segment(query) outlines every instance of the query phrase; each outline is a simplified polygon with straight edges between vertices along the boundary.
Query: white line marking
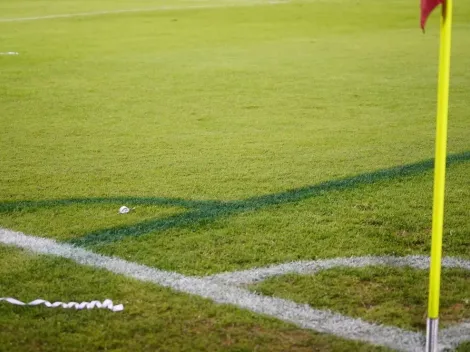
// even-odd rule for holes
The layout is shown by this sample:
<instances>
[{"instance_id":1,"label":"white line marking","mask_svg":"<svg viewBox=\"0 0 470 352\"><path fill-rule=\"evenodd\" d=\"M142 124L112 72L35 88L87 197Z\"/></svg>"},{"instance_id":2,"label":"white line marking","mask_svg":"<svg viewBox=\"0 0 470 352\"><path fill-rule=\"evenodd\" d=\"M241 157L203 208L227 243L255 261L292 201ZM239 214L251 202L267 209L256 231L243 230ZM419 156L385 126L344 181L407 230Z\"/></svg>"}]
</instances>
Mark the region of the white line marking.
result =
<instances>
[{"instance_id":1,"label":"white line marking","mask_svg":"<svg viewBox=\"0 0 470 352\"><path fill-rule=\"evenodd\" d=\"M470 322L468 321L462 323L458 325L453 326L443 330L440 333L440 339L441 339L454 348L455 348L462 343L470 340Z\"/></svg>"},{"instance_id":2,"label":"white line marking","mask_svg":"<svg viewBox=\"0 0 470 352\"><path fill-rule=\"evenodd\" d=\"M17 52L0 52L0 56L6 55L4 56L11 55L19 55L19 53Z\"/></svg>"},{"instance_id":3,"label":"white line marking","mask_svg":"<svg viewBox=\"0 0 470 352\"><path fill-rule=\"evenodd\" d=\"M234 272L223 273L210 276L209 279L234 285L251 284L265 280L270 277L289 274L311 274L320 271L339 267L360 268L368 266L410 267L418 269L427 269L429 266L429 257L425 256L416 255L414 256L401 257L383 256L369 256L346 258L338 258L310 261L301 261L270 266L265 268L257 268ZM442 263L443 267L450 268L459 268L470 271L470 261L454 258L444 258Z\"/></svg>"},{"instance_id":4,"label":"white line marking","mask_svg":"<svg viewBox=\"0 0 470 352\"><path fill-rule=\"evenodd\" d=\"M420 333L407 331L396 327L384 326L366 322L360 319L352 318L326 310L314 309L305 304L300 304L287 300L255 294L245 289L215 280L214 276L205 278L185 276L174 272L169 272L130 262L117 258L100 255L84 249L67 244L58 243L54 240L26 235L22 233L0 228L0 243L14 246L29 250L36 253L58 256L72 260L77 263L107 270L111 272L142 281L152 282L182 292L210 299L217 303L230 304L262 314L268 315L301 327L345 338L384 346L401 351L422 351L425 339L424 335ZM462 325L460 329L442 331L443 337L440 350L455 347L457 343L469 339L469 335L458 335L466 326ZM346 267L352 258L345 258ZM405 262L411 258L417 257L404 257ZM463 261L466 269L469 262ZM401 258L393 258L398 263ZM458 260L452 263L462 263Z\"/></svg>"},{"instance_id":5,"label":"white line marking","mask_svg":"<svg viewBox=\"0 0 470 352\"><path fill-rule=\"evenodd\" d=\"M242 7L282 4L290 2L287 0L282 1L278 0L272 0L270 1L244 2L235 4L217 4L197 5L175 6L165 6L149 8L126 9L120 10L108 10L89 12L75 13L28 17L12 18L0 18L0 23L5 22L21 22L41 20L66 18L85 17L107 15L131 13L159 12L162 11L173 11L190 10L219 8Z\"/></svg>"}]
</instances>

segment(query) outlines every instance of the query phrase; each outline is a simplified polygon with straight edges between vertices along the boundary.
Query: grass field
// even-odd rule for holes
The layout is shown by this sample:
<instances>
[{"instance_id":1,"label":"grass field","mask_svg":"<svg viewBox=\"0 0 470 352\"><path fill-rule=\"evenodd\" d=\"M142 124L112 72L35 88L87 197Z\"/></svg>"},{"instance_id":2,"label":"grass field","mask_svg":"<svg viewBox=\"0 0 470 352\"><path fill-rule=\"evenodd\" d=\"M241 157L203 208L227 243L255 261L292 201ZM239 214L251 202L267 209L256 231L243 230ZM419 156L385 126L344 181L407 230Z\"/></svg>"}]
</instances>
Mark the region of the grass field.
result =
<instances>
[{"instance_id":1,"label":"grass field","mask_svg":"<svg viewBox=\"0 0 470 352\"><path fill-rule=\"evenodd\" d=\"M369 255L428 255L430 247L438 37L438 14L432 14L425 36L420 31L417 1L303 0L279 3L223 0L100 0L96 1L2 0L0 4L0 52L19 52L14 56L0 55L0 227L80 246L95 252L178 273L201 276L295 261ZM56 310L18 307L0 303L0 351L217 351L382 351L386 348L319 333L244 310L73 263L65 259L39 255L0 244L0 297L73 301L110 298L126 305L125 312ZM427 274L424 270L375 267L359 269L333 269L314 275L288 275L269 279L248 289L379 323L422 332L425 323ZM444 255L470 260L470 137L469 2L456 2L453 46ZM470 274L462 270L446 270L442 285L442 319L445 327L470 320ZM117 214L121 204L135 209L127 215ZM470 343L463 344L457 350L470 352Z\"/></svg>"}]
</instances>

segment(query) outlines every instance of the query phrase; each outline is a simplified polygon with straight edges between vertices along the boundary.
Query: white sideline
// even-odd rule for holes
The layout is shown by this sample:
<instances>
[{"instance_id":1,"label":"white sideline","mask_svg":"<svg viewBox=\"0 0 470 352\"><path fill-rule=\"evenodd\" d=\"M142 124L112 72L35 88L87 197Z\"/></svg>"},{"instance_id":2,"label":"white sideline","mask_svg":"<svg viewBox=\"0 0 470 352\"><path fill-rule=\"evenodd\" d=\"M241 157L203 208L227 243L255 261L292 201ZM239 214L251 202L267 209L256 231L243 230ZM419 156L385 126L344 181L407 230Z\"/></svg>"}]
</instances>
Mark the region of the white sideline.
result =
<instances>
[{"instance_id":1,"label":"white sideline","mask_svg":"<svg viewBox=\"0 0 470 352\"><path fill-rule=\"evenodd\" d=\"M402 351L422 351L425 339L423 334L404 330L396 327L384 326L366 322L362 320L348 317L326 310L313 309L309 306L282 299L255 294L243 288L216 280L212 277L193 277L157 269L113 257L104 256L72 245L60 243L50 239L26 235L22 233L0 228L0 243L21 248L37 253L57 256L69 259L77 263L107 270L111 272L142 281L150 282L182 292L210 299L217 303L230 304L262 314L268 315L296 325L302 327L348 339L371 343ZM459 343L470 339L470 332L465 328L469 325L462 324L456 327L441 331L441 341L440 350L456 347ZM344 266L348 266L348 258L344 258ZM398 262L401 258L395 258Z\"/></svg>"},{"instance_id":2,"label":"white sideline","mask_svg":"<svg viewBox=\"0 0 470 352\"><path fill-rule=\"evenodd\" d=\"M254 1L229 4L218 4L175 6L164 6L149 8L123 9L121 10L108 10L88 12L76 13L61 14L41 16L24 17L14 18L0 18L0 23L5 22L20 22L40 20L55 19L65 18L84 17L118 14L129 13L140 13L151 12L170 11L189 10L236 7L244 7L281 4L290 2L287 0L271 0L269 1Z\"/></svg>"}]
</instances>

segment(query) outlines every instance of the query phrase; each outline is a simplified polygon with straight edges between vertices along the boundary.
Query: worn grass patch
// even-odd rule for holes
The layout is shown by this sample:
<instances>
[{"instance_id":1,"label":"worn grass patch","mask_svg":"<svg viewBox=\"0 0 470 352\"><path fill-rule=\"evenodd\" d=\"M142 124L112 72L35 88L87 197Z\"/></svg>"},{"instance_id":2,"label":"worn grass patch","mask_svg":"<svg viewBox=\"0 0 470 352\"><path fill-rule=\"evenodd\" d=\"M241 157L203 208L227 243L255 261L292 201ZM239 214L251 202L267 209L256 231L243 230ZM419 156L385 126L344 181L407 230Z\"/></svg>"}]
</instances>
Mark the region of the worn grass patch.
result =
<instances>
[{"instance_id":1,"label":"worn grass patch","mask_svg":"<svg viewBox=\"0 0 470 352\"><path fill-rule=\"evenodd\" d=\"M405 329L425 331L427 312L428 272L409 268L371 267L362 269L337 268L320 272L314 275L301 275L293 274L272 278L251 287L254 291L267 295L281 297L308 304L316 308L329 309L346 315L365 319L373 322L400 327ZM446 327L470 319L470 275L468 271L452 269L443 269L442 281L440 321L441 326Z\"/></svg>"}]
</instances>

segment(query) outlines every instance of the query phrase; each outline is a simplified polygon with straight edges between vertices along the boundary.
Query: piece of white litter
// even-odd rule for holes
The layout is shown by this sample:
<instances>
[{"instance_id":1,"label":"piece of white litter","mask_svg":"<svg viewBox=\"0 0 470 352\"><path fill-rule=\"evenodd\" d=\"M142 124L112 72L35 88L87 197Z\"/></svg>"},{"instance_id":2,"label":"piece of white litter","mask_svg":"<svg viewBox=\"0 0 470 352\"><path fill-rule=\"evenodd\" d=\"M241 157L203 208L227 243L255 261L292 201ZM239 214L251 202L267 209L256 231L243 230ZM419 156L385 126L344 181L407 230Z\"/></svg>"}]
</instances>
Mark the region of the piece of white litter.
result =
<instances>
[{"instance_id":1,"label":"piece of white litter","mask_svg":"<svg viewBox=\"0 0 470 352\"><path fill-rule=\"evenodd\" d=\"M17 52L0 52L0 55L19 55L19 53Z\"/></svg>"},{"instance_id":2,"label":"piece of white litter","mask_svg":"<svg viewBox=\"0 0 470 352\"><path fill-rule=\"evenodd\" d=\"M47 307L51 308L55 308L60 307L68 309L69 308L74 308L78 310L99 308L104 309L108 309L114 312L122 311L124 308L122 304L116 305L113 304L112 300L107 299L102 302L98 301L84 302L79 303L75 302L70 302L66 303L62 302L56 302L52 303L48 301L41 299L37 299L28 303L25 303L13 298L8 297L4 298L0 297L0 301L5 301L12 304L16 305L25 306L34 306L43 304Z\"/></svg>"},{"instance_id":3,"label":"piece of white litter","mask_svg":"<svg viewBox=\"0 0 470 352\"><path fill-rule=\"evenodd\" d=\"M130 209L128 207L124 206L123 206L119 209L119 213L121 214L125 214L130 212Z\"/></svg>"}]
</instances>

